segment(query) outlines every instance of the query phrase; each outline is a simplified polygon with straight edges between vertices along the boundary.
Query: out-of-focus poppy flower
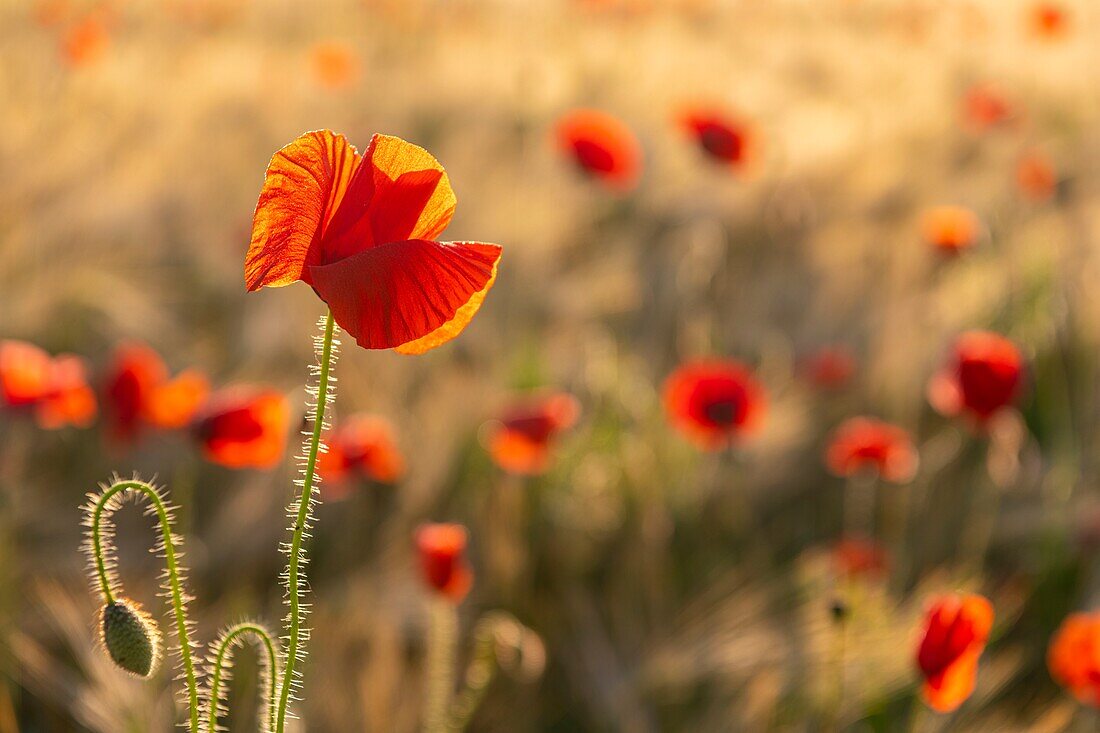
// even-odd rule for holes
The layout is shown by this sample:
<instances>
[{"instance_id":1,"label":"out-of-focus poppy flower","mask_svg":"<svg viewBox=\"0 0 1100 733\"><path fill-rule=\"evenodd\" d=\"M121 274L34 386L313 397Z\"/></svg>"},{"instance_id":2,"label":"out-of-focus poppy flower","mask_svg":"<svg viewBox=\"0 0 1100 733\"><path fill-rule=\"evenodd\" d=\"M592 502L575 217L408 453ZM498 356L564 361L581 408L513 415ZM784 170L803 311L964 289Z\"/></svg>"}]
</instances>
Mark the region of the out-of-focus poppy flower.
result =
<instances>
[{"instance_id":1,"label":"out-of-focus poppy flower","mask_svg":"<svg viewBox=\"0 0 1100 733\"><path fill-rule=\"evenodd\" d=\"M306 281L328 305L336 322L364 348L390 349L409 354L420 354L457 336L471 320L494 281L502 248L492 244L434 241L451 220L457 203L444 169L427 151L398 138L376 134L361 157L343 136L326 130L306 133L276 153L269 166L254 217L251 243L245 261L245 281L249 291Z\"/></svg>"},{"instance_id":2,"label":"out-of-focus poppy flower","mask_svg":"<svg viewBox=\"0 0 1100 733\"><path fill-rule=\"evenodd\" d=\"M956 254L975 245L983 233L982 223L974 212L964 207L956 206L937 206L926 209L921 218L921 228L924 239L939 251L945 254Z\"/></svg>"},{"instance_id":3,"label":"out-of-focus poppy flower","mask_svg":"<svg viewBox=\"0 0 1100 733\"><path fill-rule=\"evenodd\" d=\"M456 604L461 602L469 592L473 579L472 572L464 556L468 539L466 527L458 524L424 524L416 530L415 539L424 581L427 586L451 602Z\"/></svg>"},{"instance_id":4,"label":"out-of-focus poppy flower","mask_svg":"<svg viewBox=\"0 0 1100 733\"><path fill-rule=\"evenodd\" d=\"M946 416L955 416L965 412L982 423L1000 410L1011 405L1019 394L1023 378L1023 358L1018 348L1007 338L991 332L973 331L962 334L956 341L946 364L933 377L928 386L929 400L935 409Z\"/></svg>"},{"instance_id":5,"label":"out-of-focus poppy flower","mask_svg":"<svg viewBox=\"0 0 1100 733\"><path fill-rule=\"evenodd\" d=\"M1039 202L1049 200L1055 193L1057 186L1057 174L1053 165L1049 158L1041 152L1031 151L1020 158L1016 166L1016 183L1021 193L1025 198Z\"/></svg>"},{"instance_id":6,"label":"out-of-focus poppy flower","mask_svg":"<svg viewBox=\"0 0 1100 733\"><path fill-rule=\"evenodd\" d=\"M36 406L36 418L39 425L46 429L55 429L67 426L88 427L97 414L97 404L95 394L88 382L85 362L79 357L72 355L60 355L52 361L47 390Z\"/></svg>"},{"instance_id":7,"label":"out-of-focus poppy flower","mask_svg":"<svg viewBox=\"0 0 1100 733\"><path fill-rule=\"evenodd\" d=\"M556 393L514 406L506 412L489 437L489 451L495 463L507 472L522 475L535 475L545 472L549 465L552 445L558 434L574 425L579 415L579 404L573 396L565 393Z\"/></svg>"},{"instance_id":8,"label":"out-of-focus poppy flower","mask_svg":"<svg viewBox=\"0 0 1100 733\"><path fill-rule=\"evenodd\" d=\"M1072 614L1065 619L1052 639L1048 651L1047 660L1050 673L1054 680L1071 692L1081 703L1100 708L1100 612Z\"/></svg>"},{"instance_id":9,"label":"out-of-focus poppy flower","mask_svg":"<svg viewBox=\"0 0 1100 733\"><path fill-rule=\"evenodd\" d=\"M998 88L990 84L979 84L968 89L962 98L962 113L964 126L976 132L982 132L1006 124L1012 119L1014 112L1013 106Z\"/></svg>"},{"instance_id":10,"label":"out-of-focus poppy flower","mask_svg":"<svg viewBox=\"0 0 1100 733\"><path fill-rule=\"evenodd\" d=\"M369 415L356 415L343 420L326 439L328 450L319 460L318 471L325 480L324 489L327 498L336 499L347 495L346 482L359 477L382 483L394 483L404 475L406 466L404 457L398 449L391 424L381 417Z\"/></svg>"},{"instance_id":11,"label":"out-of-focus poppy flower","mask_svg":"<svg viewBox=\"0 0 1100 733\"><path fill-rule=\"evenodd\" d=\"M617 118L602 111L587 109L580 109L567 113L558 120L555 131L557 144L562 153L568 156L587 174L599 180L611 188L621 191L628 191L636 186L640 176L642 161L641 147L636 137L627 125Z\"/></svg>"},{"instance_id":12,"label":"out-of-focus poppy flower","mask_svg":"<svg viewBox=\"0 0 1100 733\"><path fill-rule=\"evenodd\" d=\"M116 350L112 364L105 379L104 402L110 433L115 440L130 441L136 439L143 428L176 429L188 425L209 393L209 385L204 376L193 370L182 371L175 379L170 379L167 367L159 355L151 348L143 344L129 343L121 346Z\"/></svg>"},{"instance_id":13,"label":"out-of-focus poppy flower","mask_svg":"<svg viewBox=\"0 0 1100 733\"><path fill-rule=\"evenodd\" d=\"M215 395L201 411L194 425L194 435L201 445L204 456L212 462L230 468L271 468L279 462L285 450L290 417L289 405L282 394L272 391L234 390Z\"/></svg>"},{"instance_id":14,"label":"out-of-focus poppy flower","mask_svg":"<svg viewBox=\"0 0 1100 733\"><path fill-rule=\"evenodd\" d=\"M850 350L842 346L827 346L821 348L802 359L799 370L805 380L815 387L822 389L838 389L847 385L855 373L857 368L856 358Z\"/></svg>"},{"instance_id":15,"label":"out-of-focus poppy flower","mask_svg":"<svg viewBox=\"0 0 1100 733\"><path fill-rule=\"evenodd\" d=\"M1028 30L1033 37L1046 41L1058 40L1064 38L1069 32L1069 20L1068 13L1062 5L1052 2L1037 2L1028 10L1027 21Z\"/></svg>"},{"instance_id":16,"label":"out-of-focus poppy flower","mask_svg":"<svg viewBox=\"0 0 1100 733\"><path fill-rule=\"evenodd\" d=\"M350 46L344 43L330 41L317 44L313 48L310 54L312 71L319 84L328 89L339 89L348 87L355 81L358 75L359 67L358 57Z\"/></svg>"},{"instance_id":17,"label":"out-of-focus poppy flower","mask_svg":"<svg viewBox=\"0 0 1100 733\"><path fill-rule=\"evenodd\" d=\"M825 461L829 471L838 476L848 477L868 469L873 470L883 480L898 483L909 481L916 472L918 456L908 433L902 428L876 419L865 417L855 417L845 421L832 432L826 452Z\"/></svg>"},{"instance_id":18,"label":"out-of-focus poppy flower","mask_svg":"<svg viewBox=\"0 0 1100 733\"><path fill-rule=\"evenodd\" d=\"M692 107L683 111L679 117L678 123L695 141L706 154L714 160L735 169L742 170L753 163L759 153L760 135L752 124L727 111L713 107Z\"/></svg>"},{"instance_id":19,"label":"out-of-focus poppy flower","mask_svg":"<svg viewBox=\"0 0 1100 733\"><path fill-rule=\"evenodd\" d=\"M837 575L845 577L881 577L889 567L889 557L887 551L877 543L867 538L853 536L844 538L837 542L832 549L833 564Z\"/></svg>"},{"instance_id":20,"label":"out-of-focus poppy flower","mask_svg":"<svg viewBox=\"0 0 1100 733\"><path fill-rule=\"evenodd\" d=\"M947 595L935 600L927 612L924 630L916 655L917 666L923 677L922 696L928 705L939 712L948 712L955 709L971 695L975 685L978 661L990 634L993 620L993 610L989 600L979 595Z\"/></svg>"},{"instance_id":21,"label":"out-of-focus poppy flower","mask_svg":"<svg viewBox=\"0 0 1100 733\"><path fill-rule=\"evenodd\" d=\"M667 380L664 387L664 402L670 421L700 447L711 450L721 449L741 437L751 434L761 425L766 409L766 396L764 390L745 365L733 360L702 360L681 365Z\"/></svg>"},{"instance_id":22,"label":"out-of-focus poppy flower","mask_svg":"<svg viewBox=\"0 0 1100 733\"><path fill-rule=\"evenodd\" d=\"M35 404L44 396L49 388L52 360L48 353L36 346L27 342L14 340L0 341L0 391L5 407L22 407Z\"/></svg>"},{"instance_id":23,"label":"out-of-focus poppy flower","mask_svg":"<svg viewBox=\"0 0 1100 733\"><path fill-rule=\"evenodd\" d=\"M67 29L62 39L62 55L69 65L76 67L88 66L100 60L106 53L109 43L109 37L106 27L100 18L93 16L87 16Z\"/></svg>"}]
</instances>

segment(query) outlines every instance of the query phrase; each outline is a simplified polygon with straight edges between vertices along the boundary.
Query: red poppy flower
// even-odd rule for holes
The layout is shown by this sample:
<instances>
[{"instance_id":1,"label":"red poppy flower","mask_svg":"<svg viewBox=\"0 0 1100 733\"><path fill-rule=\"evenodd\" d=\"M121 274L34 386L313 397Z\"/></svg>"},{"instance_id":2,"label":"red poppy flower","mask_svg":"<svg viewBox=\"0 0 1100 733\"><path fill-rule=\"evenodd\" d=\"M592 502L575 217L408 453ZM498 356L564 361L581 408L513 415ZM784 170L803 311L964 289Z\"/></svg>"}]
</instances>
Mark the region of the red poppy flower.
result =
<instances>
[{"instance_id":1,"label":"red poppy flower","mask_svg":"<svg viewBox=\"0 0 1100 733\"><path fill-rule=\"evenodd\" d=\"M887 551L873 540L860 537L846 537L837 542L834 546L832 551L833 563L837 574L846 577L880 577L886 572L889 566L889 557Z\"/></svg>"},{"instance_id":2,"label":"red poppy flower","mask_svg":"<svg viewBox=\"0 0 1100 733\"><path fill-rule=\"evenodd\" d=\"M852 352L843 346L825 346L809 355L803 359L799 370L805 379L812 385L818 388L829 390L842 388L849 383L856 371L857 365L856 359Z\"/></svg>"},{"instance_id":3,"label":"red poppy flower","mask_svg":"<svg viewBox=\"0 0 1100 733\"><path fill-rule=\"evenodd\" d=\"M464 557L468 538L466 528L458 524L424 524L417 529L415 536L424 581L427 586L455 604L463 600L471 588L473 578L472 573Z\"/></svg>"},{"instance_id":4,"label":"red poppy flower","mask_svg":"<svg viewBox=\"0 0 1100 733\"><path fill-rule=\"evenodd\" d=\"M1069 33L1069 17L1064 7L1057 3L1049 2L1038 2L1029 9L1027 19L1028 28L1032 36L1040 40L1051 41L1063 38Z\"/></svg>"},{"instance_id":5,"label":"red poppy flower","mask_svg":"<svg viewBox=\"0 0 1100 733\"><path fill-rule=\"evenodd\" d=\"M829 471L838 476L849 477L867 469L875 471L879 477L886 481L901 483L909 481L915 473L918 461L917 453L907 432L902 428L876 419L865 417L856 417L845 421L833 431L826 453L825 461Z\"/></svg>"},{"instance_id":6,"label":"red poppy flower","mask_svg":"<svg viewBox=\"0 0 1100 733\"><path fill-rule=\"evenodd\" d=\"M711 450L723 448L739 438L751 434L761 425L766 409L766 394L745 365L733 360L702 360L681 365L667 380L664 389L664 402L670 421L702 448Z\"/></svg>"},{"instance_id":7,"label":"red poppy flower","mask_svg":"<svg viewBox=\"0 0 1100 733\"><path fill-rule=\"evenodd\" d=\"M584 173L601 181L611 188L622 191L633 189L639 180L641 169L641 146L631 130L620 120L604 112L587 109L579 109L566 114L558 120L555 133L557 144L562 153L571 157Z\"/></svg>"},{"instance_id":8,"label":"red poppy flower","mask_svg":"<svg viewBox=\"0 0 1100 733\"><path fill-rule=\"evenodd\" d=\"M1012 119L1014 111L1011 103L997 87L989 84L980 84L972 87L964 94L962 102L963 125L976 132L982 132L998 126L1004 125Z\"/></svg>"},{"instance_id":9,"label":"red poppy flower","mask_svg":"<svg viewBox=\"0 0 1100 733\"><path fill-rule=\"evenodd\" d=\"M921 220L921 228L925 240L944 254L956 254L975 245L983 233L983 227L979 218L969 209L957 206L939 206L926 209Z\"/></svg>"},{"instance_id":10,"label":"red poppy flower","mask_svg":"<svg viewBox=\"0 0 1100 733\"><path fill-rule=\"evenodd\" d=\"M982 423L1000 410L1011 405L1018 396L1023 379L1023 358L1018 348L1009 340L997 334L981 331L973 331L964 334L956 340L947 363L930 381L928 392L933 407L946 416L954 416L965 412Z\"/></svg>"},{"instance_id":11,"label":"red poppy flower","mask_svg":"<svg viewBox=\"0 0 1100 733\"><path fill-rule=\"evenodd\" d=\"M556 393L514 406L506 412L500 423L495 426L489 438L489 451L494 461L506 472L522 475L536 475L545 472L549 466L551 447L558 434L575 424L579 415L579 404L573 396L565 393Z\"/></svg>"},{"instance_id":12,"label":"red poppy flower","mask_svg":"<svg viewBox=\"0 0 1100 733\"><path fill-rule=\"evenodd\" d=\"M96 17L90 16L81 20L68 29L62 39L62 54L67 63L74 67L87 66L100 60L106 53L109 42L109 37L104 23Z\"/></svg>"},{"instance_id":13,"label":"red poppy flower","mask_svg":"<svg viewBox=\"0 0 1100 733\"><path fill-rule=\"evenodd\" d=\"M234 390L215 395L202 410L194 426L194 435L201 445L204 456L212 462L231 468L271 468L279 462L285 450L290 417L289 406L283 394L273 391Z\"/></svg>"},{"instance_id":14,"label":"red poppy flower","mask_svg":"<svg viewBox=\"0 0 1100 733\"><path fill-rule=\"evenodd\" d=\"M917 666L923 677L922 696L928 705L939 712L948 712L955 709L971 695L975 685L978 660L987 642L993 621L993 610L989 600L979 595L949 595L935 600L927 612L924 631L916 655Z\"/></svg>"},{"instance_id":15,"label":"red poppy flower","mask_svg":"<svg viewBox=\"0 0 1100 733\"><path fill-rule=\"evenodd\" d=\"M706 154L715 161L728 165L735 169L743 169L750 165L758 155L759 145L759 134L750 123L726 111L717 108L695 107L684 111L678 120L679 124L695 141Z\"/></svg>"},{"instance_id":16,"label":"red poppy flower","mask_svg":"<svg viewBox=\"0 0 1100 733\"><path fill-rule=\"evenodd\" d=\"M311 64L314 75L319 84L325 88L334 90L347 87L354 82L358 74L358 59L353 49L346 44L337 42L323 42L314 46L311 52Z\"/></svg>"},{"instance_id":17,"label":"red poppy flower","mask_svg":"<svg viewBox=\"0 0 1100 733\"><path fill-rule=\"evenodd\" d=\"M0 394L3 398L4 405L10 407L22 407L35 404L45 395L49 387L52 360L48 353L36 346L25 341L5 340L0 342Z\"/></svg>"},{"instance_id":18,"label":"red poppy flower","mask_svg":"<svg viewBox=\"0 0 1100 733\"><path fill-rule=\"evenodd\" d=\"M1049 200L1055 193L1057 186L1057 174L1053 165L1048 157L1039 151L1032 151L1021 157L1016 166L1016 182L1021 193L1025 198L1039 202Z\"/></svg>"},{"instance_id":19,"label":"red poppy flower","mask_svg":"<svg viewBox=\"0 0 1100 733\"><path fill-rule=\"evenodd\" d=\"M129 442L137 438L142 428L149 426L162 429L180 428L188 425L209 393L209 386L205 377L193 370L182 372L174 379L170 379L167 367L157 352L142 344L130 343L119 347L116 351L105 381L104 395L105 409L112 438Z\"/></svg>"},{"instance_id":20,"label":"red poppy flower","mask_svg":"<svg viewBox=\"0 0 1100 733\"><path fill-rule=\"evenodd\" d=\"M1081 703L1100 708L1100 612L1072 614L1064 620L1050 643L1047 658L1049 671L1054 680L1071 692Z\"/></svg>"},{"instance_id":21,"label":"red poppy flower","mask_svg":"<svg viewBox=\"0 0 1100 733\"><path fill-rule=\"evenodd\" d=\"M402 477L405 471L405 460L397 446L392 427L389 422L380 417L368 415L358 415L348 418L338 425L326 439L328 450L319 460L318 471L326 481L324 485L327 498L336 499L347 495L345 484L357 476L381 483L394 483Z\"/></svg>"},{"instance_id":22,"label":"red poppy flower","mask_svg":"<svg viewBox=\"0 0 1100 733\"><path fill-rule=\"evenodd\" d=\"M95 394L88 382L86 363L80 358L73 355L59 355L51 362L47 389L36 406L36 419L40 427L47 429L54 429L67 426L88 427L97 414L97 404Z\"/></svg>"},{"instance_id":23,"label":"red poppy flower","mask_svg":"<svg viewBox=\"0 0 1100 733\"><path fill-rule=\"evenodd\" d=\"M410 354L422 353L459 335L476 312L495 279L501 248L491 244L433 241L451 221L457 201L442 166L427 151L393 136L375 135L361 157L343 136L326 130L306 133L276 153L269 166L254 217L251 243L245 260L245 279L248 291L305 281L328 305L336 322L367 349L391 349Z\"/></svg>"}]
</instances>

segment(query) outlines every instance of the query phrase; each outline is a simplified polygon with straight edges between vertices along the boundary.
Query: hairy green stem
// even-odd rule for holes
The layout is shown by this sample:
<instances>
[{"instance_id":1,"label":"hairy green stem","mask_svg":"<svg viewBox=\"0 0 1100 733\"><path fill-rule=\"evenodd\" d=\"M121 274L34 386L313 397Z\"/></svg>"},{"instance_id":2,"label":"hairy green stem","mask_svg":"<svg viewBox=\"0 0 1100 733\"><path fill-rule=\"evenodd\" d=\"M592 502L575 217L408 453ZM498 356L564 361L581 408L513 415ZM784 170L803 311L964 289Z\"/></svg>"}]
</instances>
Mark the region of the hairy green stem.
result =
<instances>
[{"instance_id":1,"label":"hairy green stem","mask_svg":"<svg viewBox=\"0 0 1100 733\"><path fill-rule=\"evenodd\" d=\"M228 663L233 647L247 636L251 636L263 646L261 650L265 657L266 672L264 676L263 713L267 718L265 731L273 731L276 723L276 690L278 670L278 659L275 643L267 629L255 623L243 622L234 625L225 630L214 646L209 690L206 726L207 733L214 733L217 729L222 682L227 676Z\"/></svg>"},{"instance_id":2,"label":"hairy green stem","mask_svg":"<svg viewBox=\"0 0 1100 733\"><path fill-rule=\"evenodd\" d=\"M193 733L199 733L199 696L186 612L186 604L168 508L158 492L149 483L136 480L117 480L99 495L92 510L90 535L93 547L94 564L100 589L107 604L115 602L115 593L104 550L103 533L103 516L113 498L123 492L129 491L141 493L153 506L158 519L167 571L168 590L173 609L188 698L189 714L189 730Z\"/></svg>"},{"instance_id":3,"label":"hairy green stem","mask_svg":"<svg viewBox=\"0 0 1100 733\"><path fill-rule=\"evenodd\" d=\"M443 733L449 729L449 714L454 690L458 617L455 605L445 597L432 597L431 602L427 657L427 686L425 698L423 725L423 733Z\"/></svg>"},{"instance_id":4,"label":"hairy green stem","mask_svg":"<svg viewBox=\"0 0 1100 733\"><path fill-rule=\"evenodd\" d=\"M464 731L487 694L489 688L499 669L499 665L496 654L496 617L491 615L480 619L474 631L474 646L473 655L464 676L464 685L451 706L447 726L450 731Z\"/></svg>"},{"instance_id":5,"label":"hairy green stem","mask_svg":"<svg viewBox=\"0 0 1100 733\"><path fill-rule=\"evenodd\" d=\"M277 710L276 733L283 733L290 700L290 692L293 684L302 631L301 584L300 578L305 530L313 497L317 462L324 422L324 415L329 392L329 385L333 346L334 322L331 310L325 318L320 364L316 410L312 432L308 446L304 479L298 505L289 553L287 580L289 603L289 624L285 665L280 686Z\"/></svg>"}]
</instances>

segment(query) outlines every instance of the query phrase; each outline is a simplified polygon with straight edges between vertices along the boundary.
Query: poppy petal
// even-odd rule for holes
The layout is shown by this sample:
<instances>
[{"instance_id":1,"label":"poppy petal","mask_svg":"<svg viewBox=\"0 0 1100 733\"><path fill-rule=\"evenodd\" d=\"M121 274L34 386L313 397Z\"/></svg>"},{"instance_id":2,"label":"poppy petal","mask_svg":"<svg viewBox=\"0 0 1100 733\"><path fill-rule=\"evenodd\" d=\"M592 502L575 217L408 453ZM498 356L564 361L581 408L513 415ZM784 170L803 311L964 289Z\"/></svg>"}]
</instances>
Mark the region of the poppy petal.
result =
<instances>
[{"instance_id":1,"label":"poppy petal","mask_svg":"<svg viewBox=\"0 0 1100 733\"><path fill-rule=\"evenodd\" d=\"M460 333L480 306L485 294L493 284L501 250L497 245L474 243L444 243L421 240L408 240L379 246L328 265L311 267L310 273L315 290L331 309L337 323L356 339L360 346L371 349L397 348L403 353L421 353L441 344Z\"/></svg>"},{"instance_id":2,"label":"poppy petal","mask_svg":"<svg viewBox=\"0 0 1100 733\"><path fill-rule=\"evenodd\" d=\"M346 191L360 158L346 138L327 129L304 134L277 152L269 164L254 216L251 242L245 260L245 280L248 291L254 291L265 286L284 286L302 279L309 266L320 261L320 249L317 245Z\"/></svg>"},{"instance_id":3,"label":"poppy petal","mask_svg":"<svg viewBox=\"0 0 1100 733\"><path fill-rule=\"evenodd\" d=\"M371 247L414 239L436 239L450 222L456 208L456 198L443 168L433 156L422 148L396 137L375 134L371 141L326 234L323 259L325 265L362 252Z\"/></svg>"}]
</instances>

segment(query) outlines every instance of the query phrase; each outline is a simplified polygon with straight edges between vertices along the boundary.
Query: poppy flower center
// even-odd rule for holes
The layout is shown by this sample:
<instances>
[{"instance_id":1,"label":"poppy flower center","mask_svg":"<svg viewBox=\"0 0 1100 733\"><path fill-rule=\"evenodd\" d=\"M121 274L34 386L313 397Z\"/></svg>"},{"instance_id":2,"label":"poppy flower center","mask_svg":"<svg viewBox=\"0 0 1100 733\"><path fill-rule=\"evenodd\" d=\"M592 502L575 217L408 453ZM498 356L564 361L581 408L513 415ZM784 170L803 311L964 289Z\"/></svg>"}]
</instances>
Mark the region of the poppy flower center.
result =
<instances>
[{"instance_id":1,"label":"poppy flower center","mask_svg":"<svg viewBox=\"0 0 1100 733\"><path fill-rule=\"evenodd\" d=\"M709 125L700 131L700 142L704 149L714 156L726 160L735 161L741 159L744 147L743 138L730 129L716 125Z\"/></svg>"},{"instance_id":2,"label":"poppy flower center","mask_svg":"<svg viewBox=\"0 0 1100 733\"><path fill-rule=\"evenodd\" d=\"M735 400L731 398L711 402L705 405L703 411L708 420L716 425L723 426L729 426L735 423L739 413L739 403Z\"/></svg>"}]
</instances>

